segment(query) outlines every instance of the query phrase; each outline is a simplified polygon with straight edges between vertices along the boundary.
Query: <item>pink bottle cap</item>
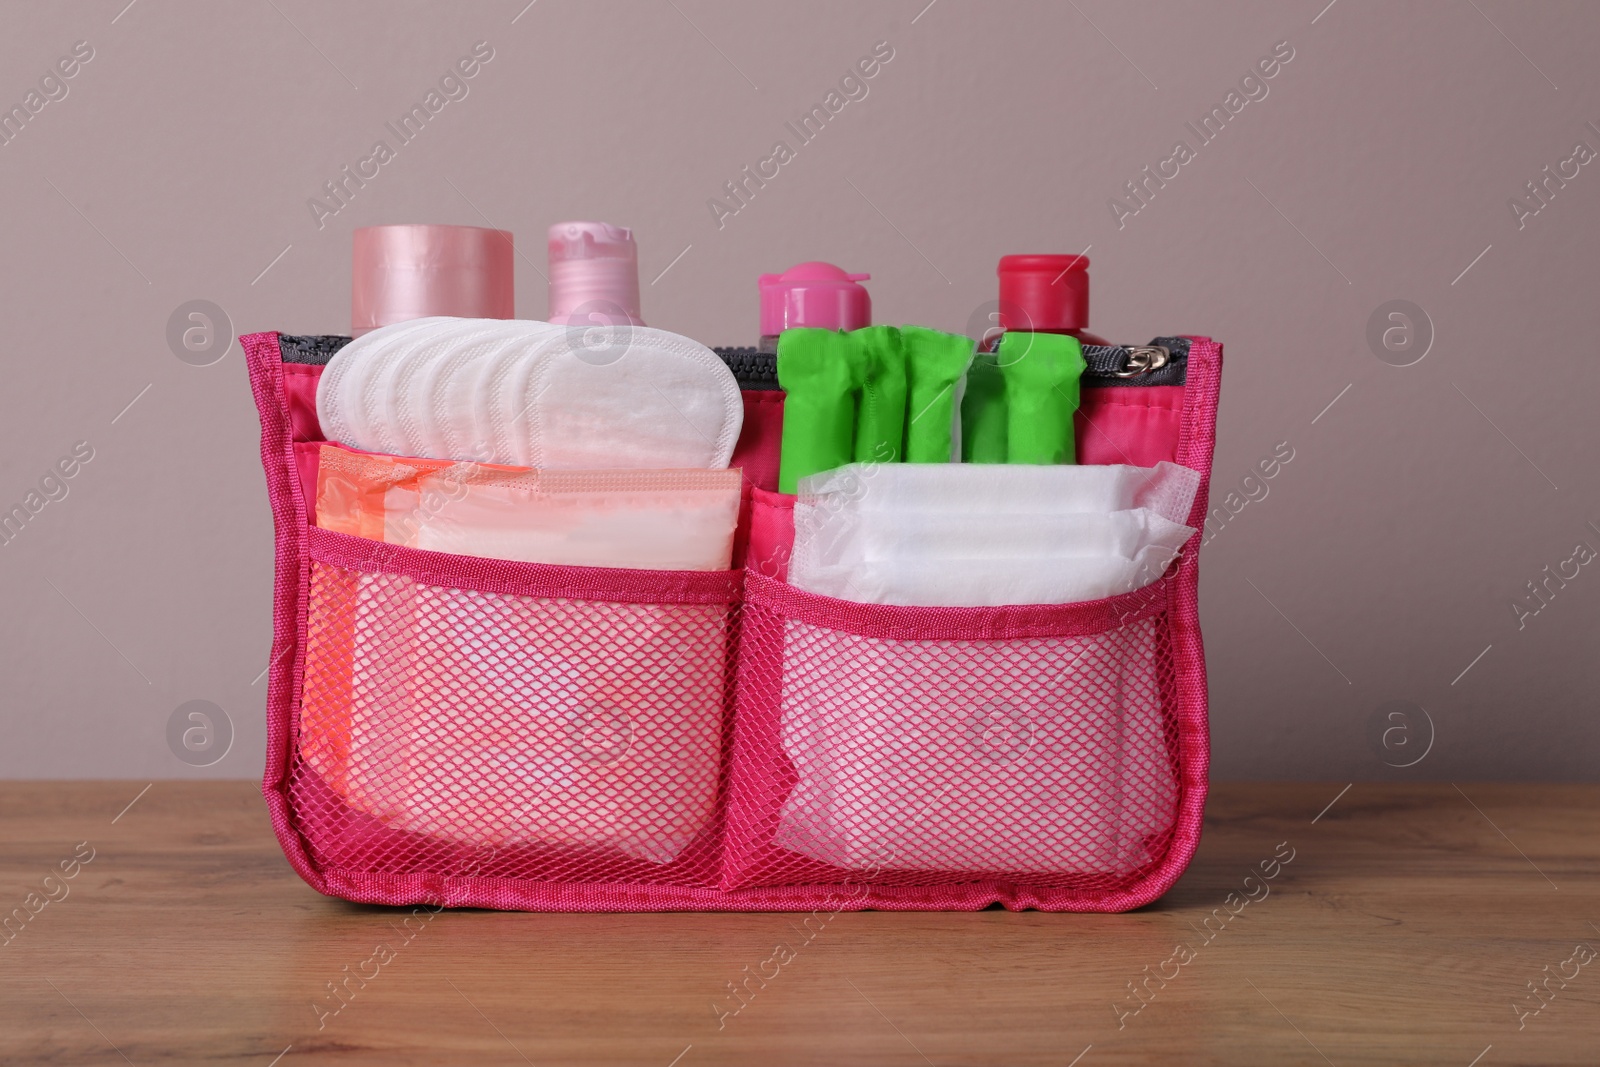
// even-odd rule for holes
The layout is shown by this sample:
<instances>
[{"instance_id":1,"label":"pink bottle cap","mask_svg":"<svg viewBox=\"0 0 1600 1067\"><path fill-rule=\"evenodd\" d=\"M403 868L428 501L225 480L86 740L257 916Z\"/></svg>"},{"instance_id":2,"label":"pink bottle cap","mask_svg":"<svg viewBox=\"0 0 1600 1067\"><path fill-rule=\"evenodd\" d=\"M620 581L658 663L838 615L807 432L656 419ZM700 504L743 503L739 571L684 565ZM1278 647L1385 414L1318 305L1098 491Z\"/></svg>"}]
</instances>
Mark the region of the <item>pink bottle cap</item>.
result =
<instances>
[{"instance_id":1,"label":"pink bottle cap","mask_svg":"<svg viewBox=\"0 0 1600 1067\"><path fill-rule=\"evenodd\" d=\"M774 336L789 328L802 327L818 327L839 330L851 330L871 325L871 302L869 292L857 282L870 279L869 273L851 274L832 264L814 261L799 264L780 274L764 274L759 277L761 335Z\"/></svg>"},{"instance_id":2,"label":"pink bottle cap","mask_svg":"<svg viewBox=\"0 0 1600 1067\"><path fill-rule=\"evenodd\" d=\"M630 229L600 222L576 221L553 224L548 231L549 269L549 322L559 324L600 322L645 325L640 315L640 296L637 249Z\"/></svg>"},{"instance_id":3,"label":"pink bottle cap","mask_svg":"<svg viewBox=\"0 0 1600 1067\"><path fill-rule=\"evenodd\" d=\"M511 232L468 226L423 224L401 224L357 228L353 235L352 304L352 334L357 336L378 327L405 320L433 316L512 319L514 315L513 240Z\"/></svg>"}]
</instances>

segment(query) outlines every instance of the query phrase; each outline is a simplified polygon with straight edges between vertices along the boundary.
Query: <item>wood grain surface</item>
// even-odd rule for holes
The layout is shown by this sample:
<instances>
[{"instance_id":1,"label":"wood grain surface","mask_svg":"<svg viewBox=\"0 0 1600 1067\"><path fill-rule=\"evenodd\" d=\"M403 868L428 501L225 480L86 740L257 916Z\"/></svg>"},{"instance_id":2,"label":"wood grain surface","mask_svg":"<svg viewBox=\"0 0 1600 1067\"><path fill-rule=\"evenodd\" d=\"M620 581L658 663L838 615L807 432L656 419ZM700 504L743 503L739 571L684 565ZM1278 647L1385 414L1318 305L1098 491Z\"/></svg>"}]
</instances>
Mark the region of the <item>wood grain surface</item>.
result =
<instances>
[{"instance_id":1,"label":"wood grain surface","mask_svg":"<svg viewBox=\"0 0 1600 1067\"><path fill-rule=\"evenodd\" d=\"M809 935L790 914L577 915L445 911L431 917L323 898L302 883L281 857L256 787L242 782L0 782L0 917L0 1062L8 1064L516 1064L761 1065L774 1064L1099 1065L1112 1064L1597 1064L1600 1055L1600 786L1481 784L1226 784L1215 787L1202 846L1186 877L1157 905L1125 915L839 913ZM739 999L729 989L769 965L779 942L792 949ZM354 972L369 975L338 1000L328 990Z\"/></svg>"}]
</instances>

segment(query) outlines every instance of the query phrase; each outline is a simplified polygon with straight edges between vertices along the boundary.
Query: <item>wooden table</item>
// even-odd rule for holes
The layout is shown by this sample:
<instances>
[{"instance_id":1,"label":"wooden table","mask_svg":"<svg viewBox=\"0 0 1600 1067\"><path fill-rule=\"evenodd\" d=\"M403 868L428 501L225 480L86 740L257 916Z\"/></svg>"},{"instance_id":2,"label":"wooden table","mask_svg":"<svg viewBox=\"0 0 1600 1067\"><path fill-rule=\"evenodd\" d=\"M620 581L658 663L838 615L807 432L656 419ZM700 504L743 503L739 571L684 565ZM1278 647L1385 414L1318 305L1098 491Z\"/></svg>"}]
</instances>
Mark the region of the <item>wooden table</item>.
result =
<instances>
[{"instance_id":1,"label":"wooden table","mask_svg":"<svg viewBox=\"0 0 1600 1067\"><path fill-rule=\"evenodd\" d=\"M735 1015L727 987L793 935L796 916L723 914L581 915L445 912L407 932L400 912L324 899L305 886L282 859L253 784L166 782L0 783L0 915L21 907L0 948L0 1062L8 1064L629 1064L688 1067L710 1064L1298 1064L1596 1064L1600 1048L1600 912L1600 785L1227 784L1214 789L1205 838L1189 873L1157 906L1126 915L841 913ZM382 942L391 956L337 1015L318 1015L330 983L368 961Z\"/></svg>"}]
</instances>

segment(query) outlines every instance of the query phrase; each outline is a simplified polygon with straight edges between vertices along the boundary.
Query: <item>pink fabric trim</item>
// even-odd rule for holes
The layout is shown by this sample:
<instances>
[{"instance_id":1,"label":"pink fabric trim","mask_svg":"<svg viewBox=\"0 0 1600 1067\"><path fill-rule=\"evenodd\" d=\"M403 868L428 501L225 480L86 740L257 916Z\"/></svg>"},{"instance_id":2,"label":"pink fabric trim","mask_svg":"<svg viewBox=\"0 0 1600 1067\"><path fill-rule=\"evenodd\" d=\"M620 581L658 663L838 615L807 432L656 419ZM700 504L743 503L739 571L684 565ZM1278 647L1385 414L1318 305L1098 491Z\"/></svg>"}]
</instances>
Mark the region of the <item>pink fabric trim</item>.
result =
<instances>
[{"instance_id":1,"label":"pink fabric trim","mask_svg":"<svg viewBox=\"0 0 1600 1067\"><path fill-rule=\"evenodd\" d=\"M737 602L743 575L735 571L685 572L617 569L500 561L404 547L313 527L307 531L310 559L352 571L406 575L428 585L525 596L537 596L626 603L721 604Z\"/></svg>"},{"instance_id":2,"label":"pink fabric trim","mask_svg":"<svg viewBox=\"0 0 1600 1067\"><path fill-rule=\"evenodd\" d=\"M266 764L262 787L273 825L287 859L299 875L320 892L331 892L323 874L311 861L297 828L288 795L288 780L293 744L292 732L303 679L305 636L305 606L309 583L309 564L306 553L307 509L296 471L292 445L289 402L285 391L282 357L277 331L240 336L239 341L244 351L262 427L261 454L275 526L275 558L273 644L268 668Z\"/></svg>"},{"instance_id":3,"label":"pink fabric trim","mask_svg":"<svg viewBox=\"0 0 1600 1067\"><path fill-rule=\"evenodd\" d=\"M1169 624L1176 675L1176 715L1179 727L1180 804L1178 822L1168 856L1139 891L1137 906L1157 899L1172 886L1191 860L1200 840L1208 783L1210 751L1207 674L1198 612L1198 552L1201 538L1194 537L1185 548L1171 577L1172 591ZM1181 431L1176 462L1200 472L1201 478L1187 525L1202 529L1208 505L1224 347L1207 337L1193 337L1188 360Z\"/></svg>"},{"instance_id":4,"label":"pink fabric trim","mask_svg":"<svg viewBox=\"0 0 1600 1067\"><path fill-rule=\"evenodd\" d=\"M765 887L729 890L622 883L542 883L523 880L422 874L367 875L334 868L326 873L324 893L355 902L397 906L425 904L448 907L561 912L658 912L671 911L798 912L848 910L926 911L976 911L998 904L1012 911L1035 910L1078 912L1126 911L1148 903L1155 898L1142 893L1106 894L1034 889L996 880L944 885L932 890L919 886L882 886L847 880L836 884Z\"/></svg>"},{"instance_id":5,"label":"pink fabric trim","mask_svg":"<svg viewBox=\"0 0 1600 1067\"><path fill-rule=\"evenodd\" d=\"M996 607L915 607L863 604L811 593L770 578L751 573L747 579L746 600L772 609L786 618L847 633L889 640L1005 640L1030 637L1082 635L1103 632L1159 613L1166 606L1168 578L1131 592L1095 601L1056 605L1011 605Z\"/></svg>"}]
</instances>

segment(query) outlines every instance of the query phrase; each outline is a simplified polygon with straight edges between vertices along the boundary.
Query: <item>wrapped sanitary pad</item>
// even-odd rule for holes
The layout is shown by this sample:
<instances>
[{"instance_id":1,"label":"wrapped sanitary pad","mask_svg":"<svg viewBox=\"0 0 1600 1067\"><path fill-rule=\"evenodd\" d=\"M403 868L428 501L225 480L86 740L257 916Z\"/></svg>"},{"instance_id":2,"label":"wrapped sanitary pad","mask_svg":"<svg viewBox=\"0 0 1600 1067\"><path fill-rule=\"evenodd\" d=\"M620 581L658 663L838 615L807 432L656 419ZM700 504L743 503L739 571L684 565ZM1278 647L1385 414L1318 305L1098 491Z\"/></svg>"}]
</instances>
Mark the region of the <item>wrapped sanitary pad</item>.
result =
<instances>
[{"instance_id":1,"label":"wrapped sanitary pad","mask_svg":"<svg viewBox=\"0 0 1600 1067\"><path fill-rule=\"evenodd\" d=\"M316 523L323 528L408 547L523 562L663 570L723 570L729 567L740 498L741 476L739 470L547 470L412 459L352 452L331 443L320 449Z\"/></svg>"},{"instance_id":2,"label":"wrapped sanitary pad","mask_svg":"<svg viewBox=\"0 0 1600 1067\"><path fill-rule=\"evenodd\" d=\"M867 603L938 606L1064 603L1097 599L1137 589L1156 581L1195 531L1185 524L1199 483L1197 472L1164 462L1156 467L1036 465L853 465L804 479L794 511L795 539L788 580L806 591Z\"/></svg>"}]
</instances>

